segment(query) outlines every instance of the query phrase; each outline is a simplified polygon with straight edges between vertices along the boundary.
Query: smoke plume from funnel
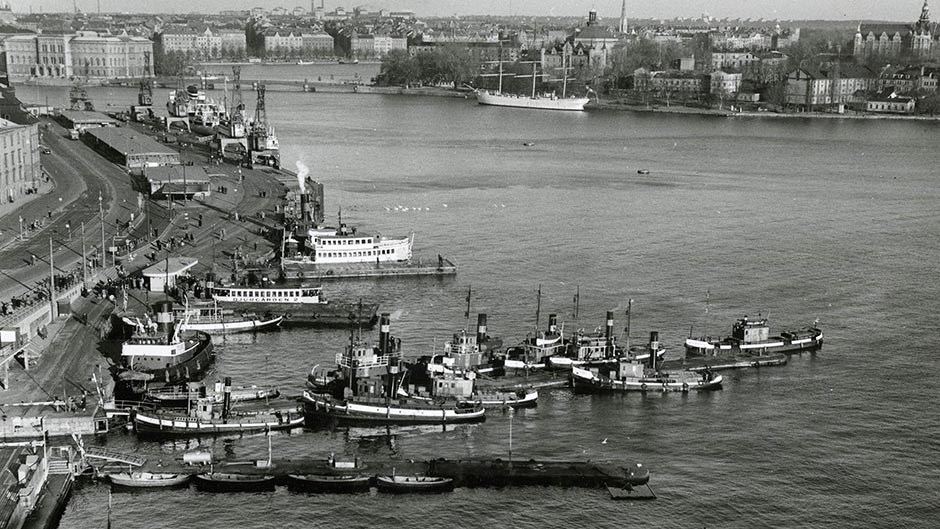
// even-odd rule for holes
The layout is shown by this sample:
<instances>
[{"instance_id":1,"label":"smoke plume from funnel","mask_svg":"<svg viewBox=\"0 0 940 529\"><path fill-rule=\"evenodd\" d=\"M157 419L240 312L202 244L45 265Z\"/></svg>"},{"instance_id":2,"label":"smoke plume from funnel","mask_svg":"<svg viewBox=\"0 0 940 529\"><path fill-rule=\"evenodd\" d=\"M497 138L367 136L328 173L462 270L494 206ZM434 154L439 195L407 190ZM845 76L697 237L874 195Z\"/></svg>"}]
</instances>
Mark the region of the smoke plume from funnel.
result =
<instances>
[{"instance_id":1,"label":"smoke plume from funnel","mask_svg":"<svg viewBox=\"0 0 940 529\"><path fill-rule=\"evenodd\" d=\"M297 177L300 190L301 194L305 194L305 181L306 177L309 172L308 168L301 160L296 161L297 173Z\"/></svg>"}]
</instances>

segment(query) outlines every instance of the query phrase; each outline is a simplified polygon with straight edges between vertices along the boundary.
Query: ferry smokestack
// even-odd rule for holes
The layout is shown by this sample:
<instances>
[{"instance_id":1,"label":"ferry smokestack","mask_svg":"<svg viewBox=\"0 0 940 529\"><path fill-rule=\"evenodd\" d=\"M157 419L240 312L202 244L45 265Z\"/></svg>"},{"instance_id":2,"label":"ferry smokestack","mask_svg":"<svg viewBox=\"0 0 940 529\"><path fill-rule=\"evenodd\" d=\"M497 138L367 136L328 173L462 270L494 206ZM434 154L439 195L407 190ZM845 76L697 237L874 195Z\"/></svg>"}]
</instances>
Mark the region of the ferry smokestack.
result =
<instances>
[{"instance_id":1,"label":"ferry smokestack","mask_svg":"<svg viewBox=\"0 0 940 529\"><path fill-rule=\"evenodd\" d=\"M606 316L605 341L605 357L610 359L613 355L613 331L613 311L607 311Z\"/></svg>"},{"instance_id":2,"label":"ferry smokestack","mask_svg":"<svg viewBox=\"0 0 940 529\"><path fill-rule=\"evenodd\" d=\"M381 354L385 355L389 353L391 348L390 345L390 313L382 313L380 319L379 349Z\"/></svg>"},{"instance_id":3,"label":"ferry smokestack","mask_svg":"<svg viewBox=\"0 0 940 529\"><path fill-rule=\"evenodd\" d=\"M173 333L174 321L172 307L172 302L168 301L162 301L154 304L153 309L155 316L155 321L157 324L159 331L169 335Z\"/></svg>"},{"instance_id":4,"label":"ferry smokestack","mask_svg":"<svg viewBox=\"0 0 940 529\"><path fill-rule=\"evenodd\" d=\"M487 315L483 313L478 314L477 335L477 342L478 346L482 345L485 341L487 329Z\"/></svg>"},{"instance_id":5,"label":"ferry smokestack","mask_svg":"<svg viewBox=\"0 0 940 529\"><path fill-rule=\"evenodd\" d=\"M650 341L649 345L650 357L650 363L651 367L655 369L656 365L656 352L659 348L659 338L658 331L650 331Z\"/></svg>"},{"instance_id":6,"label":"ferry smokestack","mask_svg":"<svg viewBox=\"0 0 940 529\"><path fill-rule=\"evenodd\" d=\"M308 223L308 195L302 191L300 197L300 215L302 224Z\"/></svg>"},{"instance_id":7,"label":"ferry smokestack","mask_svg":"<svg viewBox=\"0 0 940 529\"><path fill-rule=\"evenodd\" d=\"M557 332L557 314L551 313L548 317L548 331L553 334Z\"/></svg>"},{"instance_id":8,"label":"ferry smokestack","mask_svg":"<svg viewBox=\"0 0 940 529\"><path fill-rule=\"evenodd\" d=\"M231 377L224 377L223 396L223 405L222 416L223 422L227 422L230 413L231 401L232 381Z\"/></svg>"}]
</instances>

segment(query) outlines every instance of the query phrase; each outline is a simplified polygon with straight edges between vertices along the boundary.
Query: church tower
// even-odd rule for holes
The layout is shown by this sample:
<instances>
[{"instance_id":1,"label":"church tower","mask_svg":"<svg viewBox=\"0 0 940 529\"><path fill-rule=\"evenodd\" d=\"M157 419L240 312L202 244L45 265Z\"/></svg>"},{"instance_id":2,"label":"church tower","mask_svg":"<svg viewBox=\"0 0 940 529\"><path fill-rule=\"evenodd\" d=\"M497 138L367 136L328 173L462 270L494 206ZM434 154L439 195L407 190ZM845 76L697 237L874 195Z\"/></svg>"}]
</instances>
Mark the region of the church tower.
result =
<instances>
[{"instance_id":1,"label":"church tower","mask_svg":"<svg viewBox=\"0 0 940 529\"><path fill-rule=\"evenodd\" d=\"M925 0L922 9L920 17L914 26L912 34L912 51L915 56L925 57L930 55L932 38L930 28L929 9L927 0Z\"/></svg>"},{"instance_id":2,"label":"church tower","mask_svg":"<svg viewBox=\"0 0 940 529\"><path fill-rule=\"evenodd\" d=\"M625 35L628 33L627 12L627 7L626 0L623 0L622 5L621 15L619 27L619 32L621 35Z\"/></svg>"}]
</instances>

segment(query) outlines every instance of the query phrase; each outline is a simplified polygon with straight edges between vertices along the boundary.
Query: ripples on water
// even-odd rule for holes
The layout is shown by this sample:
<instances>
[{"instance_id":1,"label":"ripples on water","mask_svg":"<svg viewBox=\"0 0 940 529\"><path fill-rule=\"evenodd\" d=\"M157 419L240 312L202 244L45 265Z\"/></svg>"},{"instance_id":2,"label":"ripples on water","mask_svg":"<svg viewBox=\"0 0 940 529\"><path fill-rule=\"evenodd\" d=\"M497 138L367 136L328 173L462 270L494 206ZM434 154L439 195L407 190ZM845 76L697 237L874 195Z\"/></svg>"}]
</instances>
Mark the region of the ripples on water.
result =
<instances>
[{"instance_id":1,"label":"ripples on water","mask_svg":"<svg viewBox=\"0 0 940 529\"><path fill-rule=\"evenodd\" d=\"M723 391L689 395L574 396L563 390L545 391L538 407L515 415L512 450L517 457L621 459L647 464L659 501L644 503L611 503L601 491L556 489L464 490L433 498L294 496L282 490L262 498L235 495L207 496L192 491L114 496L121 528L199 526L303 527L341 523L348 526L552 526L644 524L660 527L771 527L925 526L938 509L934 469L940 434L935 406L938 245L936 123L821 120L729 119L625 113L540 113L481 107L464 100L268 92L268 117L277 128L286 167L301 159L326 186L327 210L364 229L394 234L416 231L416 251L432 261L439 252L461 265L458 278L355 282L325 285L332 297L374 299L394 315L393 327L408 351L424 355L464 325L464 295L472 284L474 312L488 312L490 332L513 343L533 328L537 288L542 288L542 319L556 311L568 329L601 325L605 310L615 308L621 327L627 298L634 298L633 335L643 337L655 329L675 356L687 334L727 334L735 317L763 312L775 330L821 322L827 342L820 354L797 356L785 367L728 373ZM507 449L509 418L496 413L483 424L443 430L434 428L303 431L273 436L274 450L281 454L412 458L504 455ZM329 363L348 337L341 331L286 331L221 341L217 369L243 383L275 383L298 394L312 365ZM138 441L128 433L108 436L108 446L149 451L169 459L200 445L233 460L266 456L264 436L158 444ZM103 486L80 489L68 508L61 527L102 527L107 494ZM93 98L124 105L134 100L134 90L98 90ZM573 293L581 286L580 322L571 317Z\"/></svg>"}]
</instances>

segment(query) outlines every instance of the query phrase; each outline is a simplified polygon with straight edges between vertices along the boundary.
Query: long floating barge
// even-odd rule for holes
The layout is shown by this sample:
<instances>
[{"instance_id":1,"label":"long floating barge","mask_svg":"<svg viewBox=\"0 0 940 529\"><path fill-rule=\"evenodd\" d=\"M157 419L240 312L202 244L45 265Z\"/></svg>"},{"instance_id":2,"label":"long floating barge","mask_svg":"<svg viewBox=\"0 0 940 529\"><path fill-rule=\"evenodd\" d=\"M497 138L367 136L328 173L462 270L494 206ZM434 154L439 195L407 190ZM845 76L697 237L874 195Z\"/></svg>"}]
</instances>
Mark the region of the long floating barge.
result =
<instances>
[{"instance_id":1,"label":"long floating barge","mask_svg":"<svg viewBox=\"0 0 940 529\"><path fill-rule=\"evenodd\" d=\"M434 276L443 277L457 275L457 265L444 257L436 265L428 265L421 262L395 263L382 263L378 265L370 263L357 263L338 265L288 265L283 268L282 273L285 279L294 280L309 280L314 279L321 281L340 279L422 276Z\"/></svg>"},{"instance_id":2,"label":"long floating barge","mask_svg":"<svg viewBox=\"0 0 940 529\"><path fill-rule=\"evenodd\" d=\"M765 367L785 365L789 359L785 353L766 353L761 355L753 354L746 354L700 357L688 356L683 360L667 360L663 365L665 369L684 369L696 372L708 370L712 371L758 367Z\"/></svg>"},{"instance_id":3,"label":"long floating barge","mask_svg":"<svg viewBox=\"0 0 940 529\"><path fill-rule=\"evenodd\" d=\"M256 466L250 462L214 464L213 471L246 476L274 476L277 484L287 486L289 475L419 475L454 479L455 486L464 487L546 486L596 488L613 487L628 488L648 484L650 477L649 471L640 464L625 464L607 461L558 461L483 459L470 459L452 460L442 458L433 460L421 461L409 460L357 461L356 466L338 467L323 459L294 459L273 460L271 465ZM164 462L159 466L147 463L139 470L193 474L207 473L208 468L203 466L185 466L177 462Z\"/></svg>"}]
</instances>

